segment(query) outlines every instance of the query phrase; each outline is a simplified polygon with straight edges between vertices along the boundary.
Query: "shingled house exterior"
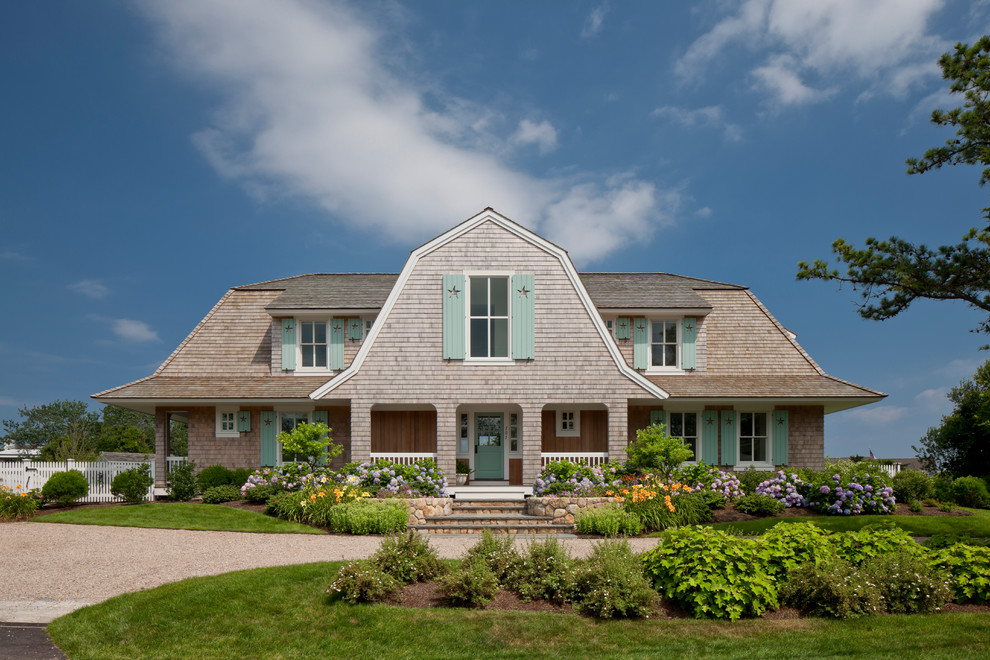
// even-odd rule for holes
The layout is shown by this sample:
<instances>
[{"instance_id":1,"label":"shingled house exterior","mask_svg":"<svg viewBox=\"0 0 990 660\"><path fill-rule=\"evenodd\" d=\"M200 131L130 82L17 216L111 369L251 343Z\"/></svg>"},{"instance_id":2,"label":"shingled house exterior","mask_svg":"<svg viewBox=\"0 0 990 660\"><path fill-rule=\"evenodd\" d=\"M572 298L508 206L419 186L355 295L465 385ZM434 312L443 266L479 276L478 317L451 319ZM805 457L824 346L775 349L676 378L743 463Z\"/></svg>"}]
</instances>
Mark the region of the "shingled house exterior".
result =
<instances>
[{"instance_id":1,"label":"shingled house exterior","mask_svg":"<svg viewBox=\"0 0 990 660\"><path fill-rule=\"evenodd\" d=\"M564 250L488 208L413 251L400 273L311 274L231 288L152 376L93 395L97 401L155 414L157 482L164 486L170 417L188 420L189 456L201 467L219 462L232 468L276 465L283 460L275 435L305 421L325 421L346 451L337 461L431 457L450 475L458 459L470 463L475 481L529 487L547 461L565 457L592 463L621 458L635 431L659 420L707 463L733 469L781 465L821 467L824 457L824 414L879 401L884 394L827 375L746 287L662 273L578 273Z\"/></svg>"}]
</instances>

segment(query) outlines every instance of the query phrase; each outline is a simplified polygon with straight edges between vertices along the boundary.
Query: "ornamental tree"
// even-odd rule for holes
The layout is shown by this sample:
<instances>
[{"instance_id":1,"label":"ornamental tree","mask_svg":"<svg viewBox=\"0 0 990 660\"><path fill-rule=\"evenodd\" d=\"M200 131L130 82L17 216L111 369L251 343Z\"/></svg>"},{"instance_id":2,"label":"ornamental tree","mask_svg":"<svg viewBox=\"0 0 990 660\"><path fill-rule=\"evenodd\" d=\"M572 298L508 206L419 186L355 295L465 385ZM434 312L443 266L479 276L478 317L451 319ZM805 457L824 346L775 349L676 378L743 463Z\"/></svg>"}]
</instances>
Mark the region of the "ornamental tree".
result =
<instances>
[{"instance_id":1,"label":"ornamental tree","mask_svg":"<svg viewBox=\"0 0 990 660\"><path fill-rule=\"evenodd\" d=\"M277 440L281 443L284 455L289 454L294 455L310 466L324 464L343 453L343 447L335 442L329 437L330 427L321 422L316 424L306 423L299 424L291 431L278 433Z\"/></svg>"},{"instance_id":2,"label":"ornamental tree","mask_svg":"<svg viewBox=\"0 0 990 660\"><path fill-rule=\"evenodd\" d=\"M652 470L662 475L669 482L673 477L673 473L680 464L692 458L693 454L692 450L684 446L681 441L668 435L663 424L658 423L636 431L636 440L627 447L627 465L637 469Z\"/></svg>"}]
</instances>

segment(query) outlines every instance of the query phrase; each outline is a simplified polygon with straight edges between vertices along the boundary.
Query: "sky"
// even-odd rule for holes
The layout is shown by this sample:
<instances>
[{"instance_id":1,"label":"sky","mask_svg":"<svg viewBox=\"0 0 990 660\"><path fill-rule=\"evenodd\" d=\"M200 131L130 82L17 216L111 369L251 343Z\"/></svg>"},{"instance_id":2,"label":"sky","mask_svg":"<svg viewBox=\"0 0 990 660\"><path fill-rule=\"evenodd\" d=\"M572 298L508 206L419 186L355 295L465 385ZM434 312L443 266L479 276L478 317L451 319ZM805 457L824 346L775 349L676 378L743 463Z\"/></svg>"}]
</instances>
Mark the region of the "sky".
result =
<instances>
[{"instance_id":1,"label":"sky","mask_svg":"<svg viewBox=\"0 0 990 660\"><path fill-rule=\"evenodd\" d=\"M0 330L0 419L16 418L18 408L80 398L151 374L229 287L309 272L398 272L414 247L489 206L566 248L580 271L660 271L747 285L827 373L889 394L881 403L826 416L826 454L908 457L924 432L952 408L945 394L986 360L985 337L970 332L984 316L960 303L923 302L883 324L857 315L858 292L831 283L795 281L797 261L830 257L832 240L896 236L933 246L956 243L989 204L976 168L959 167L908 177L903 161L947 140L952 131L929 123L931 109L958 107L935 63L940 54L990 32L990 2L937 0L718 0L684 3L581 0L546 2L178 0L165 3L54 0L44 3L6 3L0 13L0 276L8 297Z\"/></svg>"}]
</instances>

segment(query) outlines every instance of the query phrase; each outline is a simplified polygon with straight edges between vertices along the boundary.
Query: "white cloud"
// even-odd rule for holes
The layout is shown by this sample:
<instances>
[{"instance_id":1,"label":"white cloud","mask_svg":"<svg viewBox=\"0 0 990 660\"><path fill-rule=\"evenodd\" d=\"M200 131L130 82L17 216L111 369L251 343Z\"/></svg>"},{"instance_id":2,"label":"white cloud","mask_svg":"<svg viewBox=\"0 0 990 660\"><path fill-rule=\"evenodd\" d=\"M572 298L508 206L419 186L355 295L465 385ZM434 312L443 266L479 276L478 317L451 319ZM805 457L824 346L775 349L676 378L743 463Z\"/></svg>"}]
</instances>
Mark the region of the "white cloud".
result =
<instances>
[{"instance_id":1,"label":"white cloud","mask_svg":"<svg viewBox=\"0 0 990 660\"><path fill-rule=\"evenodd\" d=\"M724 139L731 142L739 142L742 138L742 130L739 125L730 122L725 118L723 106L708 106L695 109L691 109L673 106L663 106L655 109L652 115L668 119L684 126L692 127L697 126L716 128L721 131Z\"/></svg>"},{"instance_id":2,"label":"white cloud","mask_svg":"<svg viewBox=\"0 0 990 660\"><path fill-rule=\"evenodd\" d=\"M130 319L113 319L111 322L111 330L119 337L127 341L140 343L152 341L156 342L161 341L157 333L153 330L144 322Z\"/></svg>"},{"instance_id":3,"label":"white cloud","mask_svg":"<svg viewBox=\"0 0 990 660\"><path fill-rule=\"evenodd\" d=\"M919 83L938 73L932 62L949 45L943 40L927 33L930 19L944 5L944 0L875 0L868 2L857 0L746 0L738 10L718 21L710 31L695 40L675 65L675 72L684 79L697 78L732 45L741 44L759 54L764 61L751 72L774 105L793 105L823 100L835 85L855 83L866 87L864 99L879 92L902 96Z\"/></svg>"},{"instance_id":4,"label":"white cloud","mask_svg":"<svg viewBox=\"0 0 990 660\"><path fill-rule=\"evenodd\" d=\"M20 407L24 404L22 402L12 397L0 395L0 405L5 406L16 406Z\"/></svg>"},{"instance_id":5,"label":"white cloud","mask_svg":"<svg viewBox=\"0 0 990 660\"><path fill-rule=\"evenodd\" d=\"M511 141L517 144L524 145L533 144L537 145L541 154L547 153L557 147L557 134L556 129L547 121L536 123L524 118L520 123L516 131L512 136Z\"/></svg>"},{"instance_id":6,"label":"white cloud","mask_svg":"<svg viewBox=\"0 0 990 660\"><path fill-rule=\"evenodd\" d=\"M845 420L852 419L860 423L875 426L887 425L897 421L905 417L909 412L908 408L897 406L889 405L887 406L869 406L857 408L846 412L840 413Z\"/></svg>"},{"instance_id":7,"label":"white cloud","mask_svg":"<svg viewBox=\"0 0 990 660\"><path fill-rule=\"evenodd\" d=\"M541 178L512 168L504 159L513 153L515 135L529 136L543 150L555 144L556 133L547 121L524 129L526 119L506 132L503 117L477 102L446 96L423 72L396 71L385 64L399 60L384 50L395 39L381 32L381 20L364 21L357 11L335 1L317 4L300 0L276 3L242 0L200 0L142 4L159 29L163 42L183 72L221 94L223 105L214 115L212 125L194 134L193 141L220 175L236 181L257 197L297 196L309 199L344 223L403 242L423 239L488 206L537 230L561 223L561 207L593 208L596 221L613 224L613 235L639 240L669 218L668 210L656 206L665 193L650 182L592 172L578 172L571 178ZM578 249L568 240L574 258L586 261L601 257L622 243L587 244ZM633 205L617 203L632 196L639 202Z\"/></svg>"},{"instance_id":8,"label":"white cloud","mask_svg":"<svg viewBox=\"0 0 990 660\"><path fill-rule=\"evenodd\" d=\"M943 387L937 388L929 388L915 395L914 400L915 405L929 412L936 412L941 415L948 414L952 408L952 403L946 397L949 388Z\"/></svg>"},{"instance_id":9,"label":"white cloud","mask_svg":"<svg viewBox=\"0 0 990 660\"><path fill-rule=\"evenodd\" d=\"M82 280L68 285L69 289L76 292L91 298L98 299L106 297L109 293L109 288L98 280Z\"/></svg>"},{"instance_id":10,"label":"white cloud","mask_svg":"<svg viewBox=\"0 0 990 660\"><path fill-rule=\"evenodd\" d=\"M32 258L25 254L23 247L4 247L0 252L0 259L8 261L27 261Z\"/></svg>"},{"instance_id":11,"label":"white cloud","mask_svg":"<svg viewBox=\"0 0 990 660\"><path fill-rule=\"evenodd\" d=\"M581 38L590 38L598 35L603 27L603 22L609 6L605 3L594 8L587 17L581 31Z\"/></svg>"},{"instance_id":12,"label":"white cloud","mask_svg":"<svg viewBox=\"0 0 990 660\"><path fill-rule=\"evenodd\" d=\"M706 206L701 208L694 212L694 216L704 219L711 217L713 213L712 209Z\"/></svg>"}]
</instances>

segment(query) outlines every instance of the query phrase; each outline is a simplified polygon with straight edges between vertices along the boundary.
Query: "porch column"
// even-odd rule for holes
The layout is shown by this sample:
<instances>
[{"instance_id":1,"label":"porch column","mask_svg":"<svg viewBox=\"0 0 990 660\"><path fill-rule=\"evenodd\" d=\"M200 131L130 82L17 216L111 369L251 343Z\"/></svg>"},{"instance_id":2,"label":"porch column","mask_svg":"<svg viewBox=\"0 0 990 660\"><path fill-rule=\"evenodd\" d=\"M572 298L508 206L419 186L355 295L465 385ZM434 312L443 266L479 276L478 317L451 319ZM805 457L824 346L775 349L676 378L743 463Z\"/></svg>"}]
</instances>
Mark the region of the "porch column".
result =
<instances>
[{"instance_id":1,"label":"porch column","mask_svg":"<svg viewBox=\"0 0 990 660\"><path fill-rule=\"evenodd\" d=\"M624 400L613 400L605 402L608 409L608 441L607 448L610 460L625 462L626 458L626 449L628 442L628 402Z\"/></svg>"},{"instance_id":2,"label":"porch column","mask_svg":"<svg viewBox=\"0 0 990 660\"><path fill-rule=\"evenodd\" d=\"M363 463L370 462L371 444L371 402L364 400L351 399L350 412L350 460Z\"/></svg>"},{"instance_id":3,"label":"porch column","mask_svg":"<svg viewBox=\"0 0 990 660\"><path fill-rule=\"evenodd\" d=\"M522 439L521 437L523 456L523 485L529 485L533 484L541 471L542 437L542 406L530 404L531 405L521 405L522 411Z\"/></svg>"},{"instance_id":4,"label":"porch column","mask_svg":"<svg viewBox=\"0 0 990 660\"><path fill-rule=\"evenodd\" d=\"M453 485L455 481L457 444L459 435L459 428L456 403L436 403L436 439L437 465L443 471L447 478L448 485Z\"/></svg>"},{"instance_id":5,"label":"porch column","mask_svg":"<svg viewBox=\"0 0 990 660\"><path fill-rule=\"evenodd\" d=\"M169 415L164 408L156 407L154 418L155 450L155 471L154 478L156 487L166 488L167 470L167 435L169 432Z\"/></svg>"}]
</instances>

